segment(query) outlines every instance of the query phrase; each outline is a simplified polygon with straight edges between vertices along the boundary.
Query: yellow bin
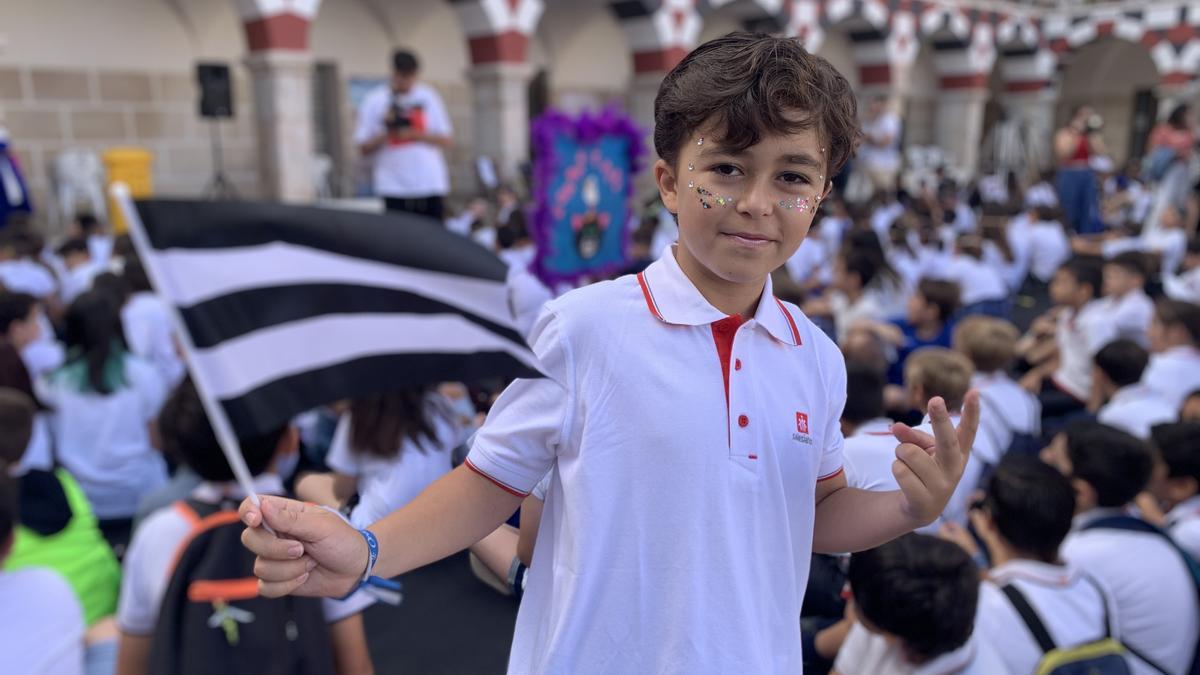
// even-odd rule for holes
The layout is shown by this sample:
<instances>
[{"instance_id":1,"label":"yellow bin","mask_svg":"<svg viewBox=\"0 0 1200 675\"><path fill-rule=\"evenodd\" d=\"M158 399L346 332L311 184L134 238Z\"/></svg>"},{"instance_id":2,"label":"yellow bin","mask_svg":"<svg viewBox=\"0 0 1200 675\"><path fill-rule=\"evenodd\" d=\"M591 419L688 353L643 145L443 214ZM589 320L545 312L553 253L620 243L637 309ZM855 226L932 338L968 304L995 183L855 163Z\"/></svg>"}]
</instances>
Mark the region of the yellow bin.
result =
<instances>
[{"instance_id":1,"label":"yellow bin","mask_svg":"<svg viewBox=\"0 0 1200 675\"><path fill-rule=\"evenodd\" d=\"M107 178L106 188L117 182L124 182L128 187L134 199L152 196L153 192L152 166L153 154L146 149L134 147L116 147L103 152L102 159L105 166ZM112 198L108 196L108 207L110 224L114 233L120 234L127 232L128 226L119 207Z\"/></svg>"}]
</instances>

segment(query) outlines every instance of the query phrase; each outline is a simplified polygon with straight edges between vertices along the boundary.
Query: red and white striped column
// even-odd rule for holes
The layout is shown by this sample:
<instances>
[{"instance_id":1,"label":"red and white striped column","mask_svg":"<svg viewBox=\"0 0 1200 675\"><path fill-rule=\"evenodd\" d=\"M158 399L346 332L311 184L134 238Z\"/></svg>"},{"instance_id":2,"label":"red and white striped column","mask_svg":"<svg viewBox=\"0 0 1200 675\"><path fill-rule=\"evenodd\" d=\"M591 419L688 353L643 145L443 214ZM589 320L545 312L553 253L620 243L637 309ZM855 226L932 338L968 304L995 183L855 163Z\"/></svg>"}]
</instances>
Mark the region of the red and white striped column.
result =
<instances>
[{"instance_id":1,"label":"red and white striped column","mask_svg":"<svg viewBox=\"0 0 1200 675\"><path fill-rule=\"evenodd\" d=\"M659 3L648 0L612 2L611 7L617 18L633 56L634 75L629 102L630 115L647 131L652 131L654 124L654 101L661 81L697 44L702 22L694 0L663 0Z\"/></svg>"},{"instance_id":2,"label":"red and white striped column","mask_svg":"<svg viewBox=\"0 0 1200 675\"><path fill-rule=\"evenodd\" d=\"M473 145L476 155L489 157L493 161L500 179L511 182L518 178L520 165L529 159L529 129L528 86L535 72L528 60L529 42L544 11L543 0L453 0L453 4L468 40L472 66L468 74L472 85L474 126Z\"/></svg>"},{"instance_id":3,"label":"red and white striped column","mask_svg":"<svg viewBox=\"0 0 1200 675\"><path fill-rule=\"evenodd\" d=\"M937 103L935 140L945 153L947 163L959 179L969 179L977 173L982 139L985 107L990 95L987 82L997 57L992 25L978 22L972 29L969 43L963 48L939 49L935 52L934 59L939 78L939 95Z\"/></svg>"},{"instance_id":4,"label":"red and white striped column","mask_svg":"<svg viewBox=\"0 0 1200 675\"><path fill-rule=\"evenodd\" d=\"M312 169L314 146L313 122L311 108L312 57L309 47L310 26L320 6L320 0L235 0L247 41L248 53L245 62L251 73L259 157L264 197L292 202L308 202L315 196Z\"/></svg>"}]
</instances>

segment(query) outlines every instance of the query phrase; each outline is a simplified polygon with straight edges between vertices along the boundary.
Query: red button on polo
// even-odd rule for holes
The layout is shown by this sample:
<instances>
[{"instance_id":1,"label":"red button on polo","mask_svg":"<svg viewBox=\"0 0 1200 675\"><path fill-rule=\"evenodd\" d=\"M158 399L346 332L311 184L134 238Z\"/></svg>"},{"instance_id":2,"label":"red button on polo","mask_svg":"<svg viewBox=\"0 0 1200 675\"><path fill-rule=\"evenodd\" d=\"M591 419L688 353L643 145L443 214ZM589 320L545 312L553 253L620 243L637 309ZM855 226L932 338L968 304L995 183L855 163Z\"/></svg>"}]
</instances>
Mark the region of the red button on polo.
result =
<instances>
[{"instance_id":1,"label":"red button on polo","mask_svg":"<svg viewBox=\"0 0 1200 675\"><path fill-rule=\"evenodd\" d=\"M738 419L738 423L740 427L747 427L750 421L747 415L740 415Z\"/></svg>"},{"instance_id":2,"label":"red button on polo","mask_svg":"<svg viewBox=\"0 0 1200 675\"><path fill-rule=\"evenodd\" d=\"M740 371L742 367L742 363L740 359L736 359L735 362L735 370L736 370Z\"/></svg>"}]
</instances>

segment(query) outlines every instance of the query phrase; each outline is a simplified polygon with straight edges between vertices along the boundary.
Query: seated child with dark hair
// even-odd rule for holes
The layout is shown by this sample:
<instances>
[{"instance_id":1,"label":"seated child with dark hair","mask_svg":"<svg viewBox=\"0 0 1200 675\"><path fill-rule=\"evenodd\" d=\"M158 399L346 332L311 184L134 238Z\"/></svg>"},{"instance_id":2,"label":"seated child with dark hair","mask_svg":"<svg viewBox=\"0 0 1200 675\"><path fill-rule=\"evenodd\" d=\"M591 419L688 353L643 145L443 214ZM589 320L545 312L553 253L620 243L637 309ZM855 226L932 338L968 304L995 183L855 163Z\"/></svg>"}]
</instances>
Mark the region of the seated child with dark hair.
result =
<instances>
[{"instance_id":1,"label":"seated child with dark hair","mask_svg":"<svg viewBox=\"0 0 1200 675\"><path fill-rule=\"evenodd\" d=\"M904 365L909 355L919 348L933 346L950 348L954 325L953 318L959 307L960 287L955 282L935 279L921 279L907 301L905 319L889 322L860 322L853 328L870 328L895 349L895 358L888 370L888 384L899 385L903 382Z\"/></svg>"},{"instance_id":2,"label":"seated child with dark hair","mask_svg":"<svg viewBox=\"0 0 1200 675\"><path fill-rule=\"evenodd\" d=\"M112 550L104 540L90 506L80 487L66 470L21 469L21 463L33 436L36 405L28 395L15 389L0 388L0 472L15 479L18 484L21 516L16 525L12 543L3 567L9 571L31 568L50 568L69 583L83 609L86 624L95 630L93 637L99 643L112 638L111 626L104 623L115 613L120 582L120 569Z\"/></svg>"},{"instance_id":3,"label":"seated child with dark hair","mask_svg":"<svg viewBox=\"0 0 1200 675\"><path fill-rule=\"evenodd\" d=\"M189 379L184 381L167 400L157 421L164 451L195 471L204 481L192 492L190 500L157 511L147 518L134 534L124 560L124 577L117 617L120 634L118 675L138 675L149 672L156 639L176 640L176 636L164 636L159 622L169 619L160 615L178 558L191 539L202 510L211 512L236 510L237 502L245 496L220 448L197 393ZM371 673L372 668L362 628L361 604L322 601L334 657L328 668L340 673ZM238 439L257 494L283 494L282 478L273 471L279 461L297 452L298 436L294 428L287 426L254 438ZM244 577L253 577L252 569L245 569ZM198 638L184 635L183 642Z\"/></svg>"},{"instance_id":4,"label":"seated child with dark hair","mask_svg":"<svg viewBox=\"0 0 1200 675\"><path fill-rule=\"evenodd\" d=\"M1122 338L1113 341L1101 348L1093 358L1092 395L1092 407L1097 410L1097 421L1121 429L1143 440L1149 440L1151 429L1154 425L1176 421L1178 414L1166 400L1143 384L1141 380L1149 360L1149 352L1132 339Z\"/></svg>"},{"instance_id":5,"label":"seated child with dark hair","mask_svg":"<svg viewBox=\"0 0 1200 675\"><path fill-rule=\"evenodd\" d=\"M1167 476L1165 480L1154 484L1156 495L1167 508L1165 527L1175 541L1196 560L1200 560L1200 421L1158 425L1151 430L1152 438L1167 469Z\"/></svg>"},{"instance_id":6,"label":"seated child with dark hair","mask_svg":"<svg viewBox=\"0 0 1200 675\"><path fill-rule=\"evenodd\" d=\"M4 654L4 673L43 673L57 675L82 675L84 671L84 621L82 608L69 585L53 570L42 568L13 570L6 567L0 574L0 636L0 653ZM5 563L18 535L20 512L18 500L19 487L17 481L0 469L0 564Z\"/></svg>"},{"instance_id":7,"label":"seated child with dark hair","mask_svg":"<svg viewBox=\"0 0 1200 675\"><path fill-rule=\"evenodd\" d=\"M980 582L977 568L966 553L955 544L926 535L908 534L882 546L851 555L848 578L853 597L852 612L856 619L838 653L833 669L840 675L886 675L916 673L957 673L961 675L980 675L1004 672L1003 664L987 644L973 637L974 626Z\"/></svg>"},{"instance_id":8,"label":"seated child with dark hair","mask_svg":"<svg viewBox=\"0 0 1200 675\"><path fill-rule=\"evenodd\" d=\"M1073 529L1062 546L1062 558L1098 579L1110 592L1116 606L1125 646L1134 654L1135 672L1186 672L1192 662L1200 629L1200 611L1194 582L1182 552L1165 535L1148 524L1124 513L1149 481L1155 459L1150 445L1120 430L1091 421L1080 421L1067 426L1042 453L1042 458L1069 478L1077 496Z\"/></svg>"},{"instance_id":9,"label":"seated child with dark hair","mask_svg":"<svg viewBox=\"0 0 1200 675\"><path fill-rule=\"evenodd\" d=\"M1097 642L1105 638L1121 639L1120 627L1111 596L1100 583L1075 566L1064 563L1058 553L1063 540L1070 531L1075 510L1075 496L1070 482L1059 471L1029 455L1015 454L1004 457L989 480L981 506L971 511L971 522L985 546L992 565L988 580L981 587L976 629L979 638L987 642L1004 661L1010 673L1035 673L1045 654L1013 602L1026 602L1058 649L1067 649ZM969 552L973 542L968 538L965 546Z\"/></svg>"}]
</instances>

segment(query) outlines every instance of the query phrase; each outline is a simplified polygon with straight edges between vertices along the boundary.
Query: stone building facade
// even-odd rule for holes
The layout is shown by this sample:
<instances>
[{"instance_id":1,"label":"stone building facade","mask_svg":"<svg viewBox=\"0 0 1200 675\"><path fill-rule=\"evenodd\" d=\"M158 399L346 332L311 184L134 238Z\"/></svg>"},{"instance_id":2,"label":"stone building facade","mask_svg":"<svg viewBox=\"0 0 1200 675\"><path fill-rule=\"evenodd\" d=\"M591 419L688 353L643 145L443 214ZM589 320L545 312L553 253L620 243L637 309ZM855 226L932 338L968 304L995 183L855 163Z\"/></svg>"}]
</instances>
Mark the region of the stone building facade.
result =
<instances>
[{"instance_id":1,"label":"stone building facade","mask_svg":"<svg viewBox=\"0 0 1200 675\"><path fill-rule=\"evenodd\" d=\"M455 194L465 197L478 189L473 164L481 154L493 158L503 179L519 180L519 166L528 156L528 121L545 104L574 109L620 105L650 130L654 95L661 78L696 44L731 30L753 29L793 36L837 66L864 97L884 93L904 115L906 146L940 146L948 163L964 175L989 167L989 144L1000 120L1018 121L1031 148L1045 148L1052 130L1076 103L1092 103L1108 121L1104 134L1117 162L1138 156L1147 128L1174 102L1197 99L1200 64L1200 3L1188 0L1149 0L1145 2L1051 4L994 0L283 0L107 0L101 4L59 0L13 0L0 7L0 124L8 129L39 204L48 204L57 156L65 150L134 145L153 151L156 188L162 194L199 194L213 172L210 136L215 126L223 141L225 168L241 194L304 202L314 197L314 155L330 157L334 194L352 195L363 170L352 144L355 95L386 76L391 49L407 46L422 56L424 77L444 94L457 131L450 157ZM197 116L194 64L199 61L229 62L234 72L235 118L215 124ZM51 209L42 211L51 224L62 218Z\"/></svg>"}]
</instances>

